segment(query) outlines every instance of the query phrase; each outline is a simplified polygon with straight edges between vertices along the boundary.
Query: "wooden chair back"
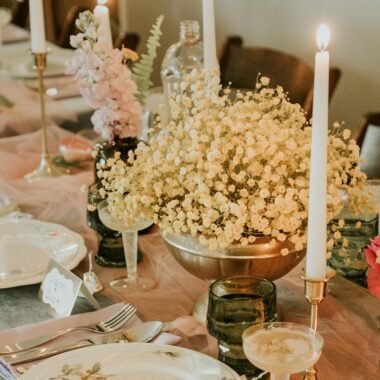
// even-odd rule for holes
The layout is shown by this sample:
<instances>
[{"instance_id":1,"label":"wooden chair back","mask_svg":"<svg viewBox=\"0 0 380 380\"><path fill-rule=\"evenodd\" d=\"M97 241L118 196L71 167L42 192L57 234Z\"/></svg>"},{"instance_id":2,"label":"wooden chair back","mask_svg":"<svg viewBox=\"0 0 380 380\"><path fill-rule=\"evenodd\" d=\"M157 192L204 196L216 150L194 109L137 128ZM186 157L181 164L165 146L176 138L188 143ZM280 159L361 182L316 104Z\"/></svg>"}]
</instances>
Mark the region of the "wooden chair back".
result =
<instances>
[{"instance_id":1,"label":"wooden chair back","mask_svg":"<svg viewBox=\"0 0 380 380\"><path fill-rule=\"evenodd\" d=\"M29 1L27 0L22 0L15 2L15 6L13 14L12 23L13 23L25 29L29 28L28 27L29 19Z\"/></svg>"},{"instance_id":2,"label":"wooden chair back","mask_svg":"<svg viewBox=\"0 0 380 380\"><path fill-rule=\"evenodd\" d=\"M123 47L129 48L130 49L136 51L139 43L140 39L139 35L135 33L122 33L117 36L114 42L114 47L119 49Z\"/></svg>"},{"instance_id":3,"label":"wooden chair back","mask_svg":"<svg viewBox=\"0 0 380 380\"><path fill-rule=\"evenodd\" d=\"M63 22L61 29L59 33L57 33L56 40L57 45L63 48L71 48L70 41L70 36L75 34L79 32L75 24L76 20L81 12L83 12L87 9L83 6L77 5L73 5L69 10L66 15Z\"/></svg>"},{"instance_id":4,"label":"wooden chair back","mask_svg":"<svg viewBox=\"0 0 380 380\"><path fill-rule=\"evenodd\" d=\"M221 79L222 85L228 85L230 82L234 88L248 89L254 89L258 75L269 77L271 86L281 85L288 94L291 101L295 103L299 103L307 113L309 119L312 114L313 86L314 76L313 69L306 63L297 57L286 53L266 48L258 47L243 47L243 41L241 37L235 36L228 39L223 53L220 60ZM339 68L334 68L330 70L330 87L329 98L333 94L341 74Z\"/></svg>"}]
</instances>

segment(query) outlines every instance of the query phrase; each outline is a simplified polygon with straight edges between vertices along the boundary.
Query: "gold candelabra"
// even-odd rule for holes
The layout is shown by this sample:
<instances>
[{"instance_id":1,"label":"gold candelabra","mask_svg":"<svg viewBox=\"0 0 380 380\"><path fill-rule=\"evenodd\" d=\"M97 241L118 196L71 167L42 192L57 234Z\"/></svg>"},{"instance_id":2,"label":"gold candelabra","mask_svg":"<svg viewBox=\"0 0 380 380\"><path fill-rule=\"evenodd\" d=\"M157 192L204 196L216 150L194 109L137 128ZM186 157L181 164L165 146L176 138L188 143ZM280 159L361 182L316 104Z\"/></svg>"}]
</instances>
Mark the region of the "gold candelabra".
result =
<instances>
[{"instance_id":1,"label":"gold candelabra","mask_svg":"<svg viewBox=\"0 0 380 380\"><path fill-rule=\"evenodd\" d=\"M32 52L34 59L34 68L38 74L38 83L40 103L41 131L41 151L40 162L37 168L33 171L25 175L25 179L30 182L43 178L60 176L66 173L55 165L49 156L47 144L47 130L45 108L43 74L45 70L47 62L47 52L36 53L38 52Z\"/></svg>"},{"instance_id":2,"label":"gold candelabra","mask_svg":"<svg viewBox=\"0 0 380 380\"><path fill-rule=\"evenodd\" d=\"M304 283L304 288L305 296L311 306L310 321L310 328L317 332L318 322L318 311L319 305L324 299L326 295L327 283L330 278L331 277L319 280L310 279L303 277ZM304 380L317 380L317 373L314 365L305 372Z\"/></svg>"}]
</instances>

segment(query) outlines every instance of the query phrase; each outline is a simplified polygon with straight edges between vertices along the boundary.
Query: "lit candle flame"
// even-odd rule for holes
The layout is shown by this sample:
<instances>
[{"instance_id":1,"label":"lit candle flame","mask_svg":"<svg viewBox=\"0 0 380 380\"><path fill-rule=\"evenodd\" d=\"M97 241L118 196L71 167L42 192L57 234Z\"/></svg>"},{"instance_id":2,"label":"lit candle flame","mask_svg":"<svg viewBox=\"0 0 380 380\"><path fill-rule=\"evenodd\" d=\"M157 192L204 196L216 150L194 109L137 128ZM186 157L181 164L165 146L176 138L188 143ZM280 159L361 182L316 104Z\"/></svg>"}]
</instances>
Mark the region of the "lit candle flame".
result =
<instances>
[{"instance_id":1,"label":"lit candle flame","mask_svg":"<svg viewBox=\"0 0 380 380\"><path fill-rule=\"evenodd\" d=\"M327 25L323 24L321 24L318 29L317 34L317 44L319 48L321 51L326 50L330 40L330 31Z\"/></svg>"},{"instance_id":2,"label":"lit candle flame","mask_svg":"<svg viewBox=\"0 0 380 380\"><path fill-rule=\"evenodd\" d=\"M107 0L97 0L98 5L103 5L107 3Z\"/></svg>"}]
</instances>

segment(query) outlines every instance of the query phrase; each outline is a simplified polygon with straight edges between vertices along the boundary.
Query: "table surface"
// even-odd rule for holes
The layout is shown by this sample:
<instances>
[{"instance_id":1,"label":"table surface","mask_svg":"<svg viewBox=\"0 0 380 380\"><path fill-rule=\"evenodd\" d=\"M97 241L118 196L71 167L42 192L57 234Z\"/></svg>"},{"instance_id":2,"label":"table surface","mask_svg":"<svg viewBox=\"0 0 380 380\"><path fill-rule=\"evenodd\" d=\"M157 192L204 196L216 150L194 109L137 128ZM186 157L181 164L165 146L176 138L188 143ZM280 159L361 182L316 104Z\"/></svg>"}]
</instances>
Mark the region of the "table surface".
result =
<instances>
[{"instance_id":1,"label":"table surface","mask_svg":"<svg viewBox=\"0 0 380 380\"><path fill-rule=\"evenodd\" d=\"M96 296L102 306L119 301L127 301L135 304L141 317L146 320L155 320L172 321L173 332L183 336L182 345L216 356L216 341L208 335L205 327L200 325L190 316L196 300L208 290L208 284L185 271L170 254L156 229L149 234L139 238L139 246L143 254L143 259L138 267L139 275L153 277L156 282L155 288L148 292L121 294L107 286L111 280L125 275L125 270L105 268L94 264L94 269L105 286L105 290ZM329 284L327 297L320 307L319 329L325 341L323 354L318 363L319 378L337 380L368 380L380 378L380 302L365 289L337 275ZM33 132L28 134L0 139L0 161L8 164L0 166L0 196L7 195L20 205L22 211L31 213L35 218L63 224L81 234L84 238L88 248L96 251L97 243L95 232L87 227L86 218L86 195L79 192L81 185L92 183L93 177L91 165L84 170L79 170L71 175L44 180L38 183L28 184L21 177L34 168L39 160L39 132ZM32 323L51 318L42 311L37 300L38 284L23 287L0 290L0 330ZM296 269L277 281L279 316L281 320L309 324L309 305L305 299L303 291L303 283L299 276L299 269ZM70 133L52 125L48 130L50 152L57 152L58 140ZM88 263L86 259L73 271L79 275L88 270ZM82 300L76 307L75 313L90 310L89 306ZM296 375L291 378L298 379L302 378Z\"/></svg>"}]
</instances>

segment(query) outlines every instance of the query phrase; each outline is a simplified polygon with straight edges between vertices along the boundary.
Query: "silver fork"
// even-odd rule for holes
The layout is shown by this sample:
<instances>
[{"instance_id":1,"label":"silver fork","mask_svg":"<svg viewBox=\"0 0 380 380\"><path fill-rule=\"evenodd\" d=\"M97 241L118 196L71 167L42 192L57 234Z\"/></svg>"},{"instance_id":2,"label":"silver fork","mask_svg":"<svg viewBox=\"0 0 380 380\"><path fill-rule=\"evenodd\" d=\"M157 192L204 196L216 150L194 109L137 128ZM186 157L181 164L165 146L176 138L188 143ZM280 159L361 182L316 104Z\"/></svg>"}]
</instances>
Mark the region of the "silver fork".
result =
<instances>
[{"instance_id":1,"label":"silver fork","mask_svg":"<svg viewBox=\"0 0 380 380\"><path fill-rule=\"evenodd\" d=\"M70 332L80 330L88 331L93 333L102 334L106 334L115 331L130 319L136 312L135 306L129 304L125 304L122 309L105 321L102 321L96 324L73 327L58 331L54 333L40 336L33 338L11 345L0 346L0 355L12 354L36 347L40 345Z\"/></svg>"}]
</instances>

